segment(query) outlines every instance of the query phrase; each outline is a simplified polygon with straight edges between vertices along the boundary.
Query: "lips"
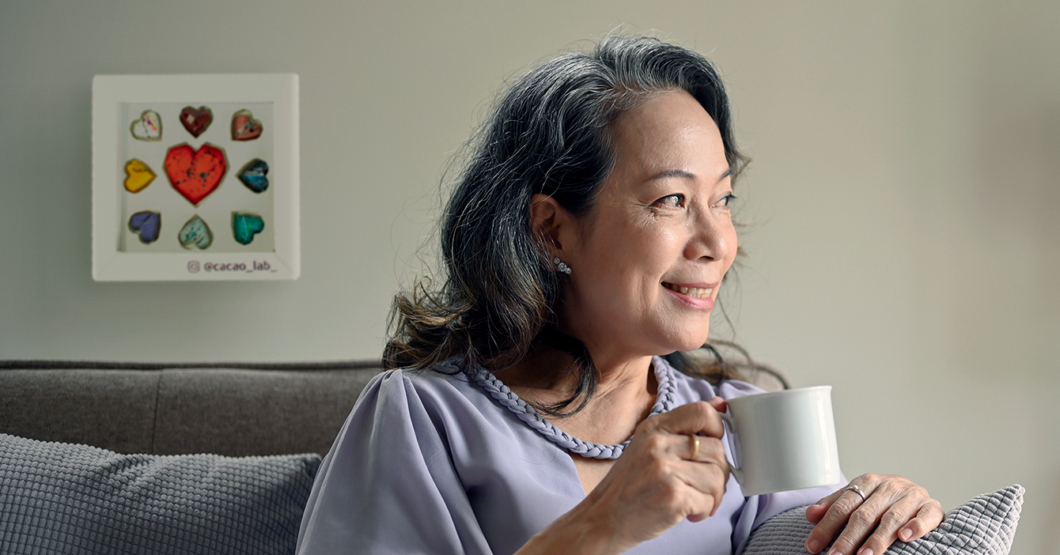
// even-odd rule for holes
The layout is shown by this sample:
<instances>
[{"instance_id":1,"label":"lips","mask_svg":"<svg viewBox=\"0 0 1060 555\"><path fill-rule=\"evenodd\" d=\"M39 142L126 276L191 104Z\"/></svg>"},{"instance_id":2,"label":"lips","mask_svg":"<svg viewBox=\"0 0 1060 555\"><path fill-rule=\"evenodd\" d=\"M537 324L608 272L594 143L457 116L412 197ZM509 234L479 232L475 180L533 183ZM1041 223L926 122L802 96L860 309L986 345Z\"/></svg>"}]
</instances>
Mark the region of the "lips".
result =
<instances>
[{"instance_id":1,"label":"lips","mask_svg":"<svg viewBox=\"0 0 1060 555\"><path fill-rule=\"evenodd\" d=\"M713 291L713 288L696 287L662 282L663 286L671 290L694 298L703 299L710 299Z\"/></svg>"}]
</instances>

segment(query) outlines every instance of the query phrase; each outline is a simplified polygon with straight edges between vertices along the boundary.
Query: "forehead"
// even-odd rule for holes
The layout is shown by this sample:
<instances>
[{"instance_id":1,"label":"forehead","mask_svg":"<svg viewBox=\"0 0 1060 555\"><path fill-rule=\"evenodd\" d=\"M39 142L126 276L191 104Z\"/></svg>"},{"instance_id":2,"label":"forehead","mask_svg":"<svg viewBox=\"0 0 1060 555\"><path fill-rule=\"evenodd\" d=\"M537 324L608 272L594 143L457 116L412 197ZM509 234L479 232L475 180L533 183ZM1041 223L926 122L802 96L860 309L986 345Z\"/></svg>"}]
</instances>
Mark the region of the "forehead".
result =
<instances>
[{"instance_id":1,"label":"forehead","mask_svg":"<svg viewBox=\"0 0 1060 555\"><path fill-rule=\"evenodd\" d=\"M720 133L714 121L702 106L685 90L670 90L655 95L618 117L611 125L612 143L616 158L616 168L633 164L640 166L645 170L663 171L674 169L691 170L690 164L694 164L701 171L718 168L724 171L728 166Z\"/></svg>"}]
</instances>

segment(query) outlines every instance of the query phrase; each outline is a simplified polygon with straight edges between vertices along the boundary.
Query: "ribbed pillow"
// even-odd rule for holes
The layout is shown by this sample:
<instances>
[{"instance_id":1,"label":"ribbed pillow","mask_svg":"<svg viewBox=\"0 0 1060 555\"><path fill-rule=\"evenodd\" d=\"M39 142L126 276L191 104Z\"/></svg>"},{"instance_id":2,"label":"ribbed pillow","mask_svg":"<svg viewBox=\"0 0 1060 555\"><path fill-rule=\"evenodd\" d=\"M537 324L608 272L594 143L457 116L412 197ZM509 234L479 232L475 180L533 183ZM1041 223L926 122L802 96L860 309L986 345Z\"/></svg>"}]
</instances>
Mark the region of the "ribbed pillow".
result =
<instances>
[{"instance_id":1,"label":"ribbed pillow","mask_svg":"<svg viewBox=\"0 0 1060 555\"><path fill-rule=\"evenodd\" d=\"M1024 488L1018 484L997 491L980 495L949 512L940 526L920 539L909 543L898 541L886 551L886 555L1004 555L1009 553L1017 525L1023 500ZM805 555L805 541L814 525L806 519L804 507L787 511L769 519L753 532L744 551L743 555Z\"/></svg>"},{"instance_id":2,"label":"ribbed pillow","mask_svg":"<svg viewBox=\"0 0 1060 555\"><path fill-rule=\"evenodd\" d=\"M88 446L36 441L0 433L0 554L78 554L101 553L128 554L196 554L215 553L259 555L293 553L301 518L321 458L317 454L235 458L212 455L178 455L172 456L124 455Z\"/></svg>"}]
</instances>

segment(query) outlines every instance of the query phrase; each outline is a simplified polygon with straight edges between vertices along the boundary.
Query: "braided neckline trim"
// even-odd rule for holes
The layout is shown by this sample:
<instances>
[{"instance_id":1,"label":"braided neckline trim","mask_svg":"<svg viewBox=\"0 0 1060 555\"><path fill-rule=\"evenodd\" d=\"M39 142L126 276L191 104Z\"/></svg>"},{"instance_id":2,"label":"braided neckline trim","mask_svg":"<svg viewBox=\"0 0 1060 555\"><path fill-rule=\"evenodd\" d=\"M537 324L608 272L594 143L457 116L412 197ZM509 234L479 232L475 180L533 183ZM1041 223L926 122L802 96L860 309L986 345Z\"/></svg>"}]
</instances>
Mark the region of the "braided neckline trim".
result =
<instances>
[{"instance_id":1,"label":"braided neckline trim","mask_svg":"<svg viewBox=\"0 0 1060 555\"><path fill-rule=\"evenodd\" d=\"M531 406L524 401L490 372L478 365L464 365L463 371L473 381L487 392L497 402L511 411L523 422L549 440L570 452L589 458L604 459L618 459L629 444L630 440L614 445L603 445L581 440L566 433L545 419ZM672 410L675 385L673 377L673 368L659 357L653 357L652 364L658 384L657 398L648 418Z\"/></svg>"}]
</instances>

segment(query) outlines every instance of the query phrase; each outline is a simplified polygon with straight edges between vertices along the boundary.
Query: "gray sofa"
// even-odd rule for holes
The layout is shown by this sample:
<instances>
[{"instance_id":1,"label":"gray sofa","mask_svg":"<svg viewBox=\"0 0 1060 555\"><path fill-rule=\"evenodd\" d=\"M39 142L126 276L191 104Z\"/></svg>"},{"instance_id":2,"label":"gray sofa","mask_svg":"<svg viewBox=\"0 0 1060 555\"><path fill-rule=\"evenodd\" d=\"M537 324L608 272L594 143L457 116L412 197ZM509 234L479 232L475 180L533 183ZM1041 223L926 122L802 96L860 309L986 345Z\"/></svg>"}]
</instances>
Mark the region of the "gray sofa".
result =
<instances>
[{"instance_id":1,"label":"gray sofa","mask_svg":"<svg viewBox=\"0 0 1060 555\"><path fill-rule=\"evenodd\" d=\"M301 515L319 464L365 384L381 370L377 361L274 364L211 363L205 364L147 364L51 361L0 361L0 553L206 553L293 554ZM893 553L1007 553L1018 518L1023 489L1014 486L978 497L955 510L940 529L916 543L895 545ZM746 553L800 553L809 526L796 510L776 517L758 529ZM743 368L744 378L770 391L786 387L784 377L768 367Z\"/></svg>"},{"instance_id":2,"label":"gray sofa","mask_svg":"<svg viewBox=\"0 0 1060 555\"><path fill-rule=\"evenodd\" d=\"M232 456L274 455L296 453L326 453L364 385L380 370L378 361L283 364L143 364L53 361L0 361L0 432L45 441L86 444L122 453L173 454L211 453Z\"/></svg>"},{"instance_id":3,"label":"gray sofa","mask_svg":"<svg viewBox=\"0 0 1060 555\"><path fill-rule=\"evenodd\" d=\"M277 364L153 364L56 361L0 361L0 482L0 553L292 553L303 508L322 454L326 453L364 385L381 370L378 361Z\"/></svg>"}]
</instances>

